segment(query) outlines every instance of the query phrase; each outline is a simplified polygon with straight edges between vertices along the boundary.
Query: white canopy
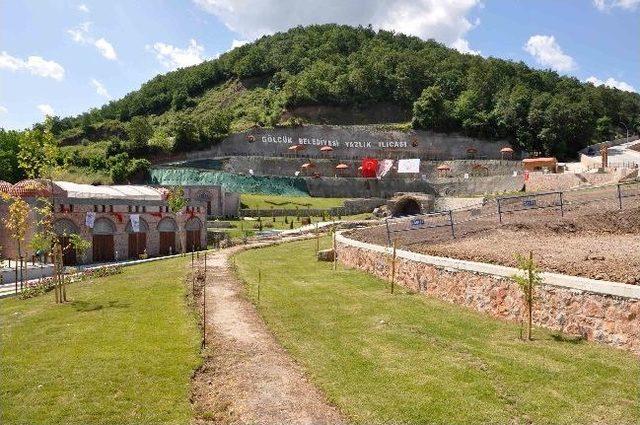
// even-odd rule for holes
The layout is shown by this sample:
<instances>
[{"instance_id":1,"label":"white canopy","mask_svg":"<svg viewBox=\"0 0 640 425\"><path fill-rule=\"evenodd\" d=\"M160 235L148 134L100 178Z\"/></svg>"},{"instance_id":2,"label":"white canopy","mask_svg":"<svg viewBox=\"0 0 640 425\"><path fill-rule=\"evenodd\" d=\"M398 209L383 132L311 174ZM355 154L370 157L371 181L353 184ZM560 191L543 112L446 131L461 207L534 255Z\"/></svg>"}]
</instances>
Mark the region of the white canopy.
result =
<instances>
[{"instance_id":1,"label":"white canopy","mask_svg":"<svg viewBox=\"0 0 640 425\"><path fill-rule=\"evenodd\" d=\"M132 200L159 201L163 199L163 191L149 186L135 185L129 185L95 186L87 184L80 184L62 181L54 181L55 184L66 193L68 198L85 199L115 199Z\"/></svg>"}]
</instances>

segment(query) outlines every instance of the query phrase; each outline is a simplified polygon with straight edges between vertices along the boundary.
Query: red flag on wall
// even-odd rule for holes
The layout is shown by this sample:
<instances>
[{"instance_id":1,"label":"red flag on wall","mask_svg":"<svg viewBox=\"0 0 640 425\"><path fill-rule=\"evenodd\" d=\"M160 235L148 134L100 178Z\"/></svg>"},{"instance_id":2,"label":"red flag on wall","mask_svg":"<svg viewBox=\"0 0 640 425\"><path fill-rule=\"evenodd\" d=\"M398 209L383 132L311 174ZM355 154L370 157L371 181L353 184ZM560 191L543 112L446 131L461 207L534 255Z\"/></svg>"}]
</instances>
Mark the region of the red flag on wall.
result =
<instances>
[{"instance_id":1,"label":"red flag on wall","mask_svg":"<svg viewBox=\"0 0 640 425\"><path fill-rule=\"evenodd\" d=\"M367 157L362 160L362 169L361 171L362 177L369 178L376 178L376 173L378 166L378 160L374 158Z\"/></svg>"}]
</instances>

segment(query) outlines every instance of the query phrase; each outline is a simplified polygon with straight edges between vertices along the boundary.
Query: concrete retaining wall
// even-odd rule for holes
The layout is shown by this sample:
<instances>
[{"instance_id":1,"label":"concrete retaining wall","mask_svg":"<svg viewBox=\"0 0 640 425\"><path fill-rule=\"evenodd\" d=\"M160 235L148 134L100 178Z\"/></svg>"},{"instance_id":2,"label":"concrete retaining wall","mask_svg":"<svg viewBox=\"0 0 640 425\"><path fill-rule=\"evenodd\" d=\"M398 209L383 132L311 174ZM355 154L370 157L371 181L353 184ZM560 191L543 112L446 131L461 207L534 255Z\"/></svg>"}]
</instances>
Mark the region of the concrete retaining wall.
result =
<instances>
[{"instance_id":1,"label":"concrete retaining wall","mask_svg":"<svg viewBox=\"0 0 640 425\"><path fill-rule=\"evenodd\" d=\"M373 126L358 125L348 126L307 125L293 128L257 128L230 135L210 150L187 153L189 159L242 155L267 156L280 156L290 153L287 148L298 143L305 146L304 154L322 157L319 148L323 146L331 146L340 158L361 158L365 156L373 156L379 158L388 158L461 159L468 157L467 149L471 147L475 149L477 158L501 159L500 148L510 145L505 141L490 141L475 139L454 133L448 134L417 130L406 131L381 130Z\"/></svg>"},{"instance_id":2,"label":"concrete retaining wall","mask_svg":"<svg viewBox=\"0 0 640 425\"><path fill-rule=\"evenodd\" d=\"M543 273L544 284L536 289L538 300L535 304L533 316L536 325L574 335L580 335L587 339L632 351L640 356L640 286L609 282L551 273ZM468 307L498 318L519 322L524 316L524 304L520 288L509 278L519 271L514 268L426 255L397 250L396 282L412 290L452 303ZM338 234L337 239L338 261L347 266L363 270L385 279L390 279L390 248L352 240L343 234Z\"/></svg>"}]
</instances>

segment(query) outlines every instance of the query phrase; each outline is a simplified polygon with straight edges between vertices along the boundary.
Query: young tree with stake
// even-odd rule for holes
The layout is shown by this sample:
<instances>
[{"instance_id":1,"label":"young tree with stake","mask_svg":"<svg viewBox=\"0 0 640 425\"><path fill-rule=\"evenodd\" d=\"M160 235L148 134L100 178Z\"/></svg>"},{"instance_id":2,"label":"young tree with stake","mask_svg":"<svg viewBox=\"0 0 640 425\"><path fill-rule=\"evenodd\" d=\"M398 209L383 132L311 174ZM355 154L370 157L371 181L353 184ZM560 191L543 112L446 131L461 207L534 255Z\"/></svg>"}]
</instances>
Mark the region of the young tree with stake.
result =
<instances>
[{"instance_id":1,"label":"young tree with stake","mask_svg":"<svg viewBox=\"0 0 640 425\"><path fill-rule=\"evenodd\" d=\"M516 255L516 258L518 265L522 272L521 274L512 276L512 279L519 285L523 292L523 296L527 317L527 327L526 340L532 340L532 316L533 304L535 299L534 292L534 288L542 283L543 281L539 270L533 259L533 252L530 251L528 258L521 255Z\"/></svg>"}]
</instances>

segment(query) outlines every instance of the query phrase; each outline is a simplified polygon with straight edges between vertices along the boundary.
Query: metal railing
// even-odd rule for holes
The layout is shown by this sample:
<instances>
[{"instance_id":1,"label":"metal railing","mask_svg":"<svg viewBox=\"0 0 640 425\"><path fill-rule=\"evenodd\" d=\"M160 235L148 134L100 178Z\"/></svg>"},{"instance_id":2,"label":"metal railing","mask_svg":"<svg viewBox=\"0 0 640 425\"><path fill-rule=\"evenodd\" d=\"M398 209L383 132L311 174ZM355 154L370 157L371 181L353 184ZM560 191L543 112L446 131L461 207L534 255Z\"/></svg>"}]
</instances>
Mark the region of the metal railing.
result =
<instances>
[{"instance_id":1,"label":"metal railing","mask_svg":"<svg viewBox=\"0 0 640 425\"><path fill-rule=\"evenodd\" d=\"M424 241L440 229L448 228L447 234L454 239L464 234L460 228L461 224L473 226L474 222L483 222L483 226L468 230L473 231L495 228L502 224L506 216L510 216L522 214L531 214L547 210L556 210L561 217L589 205L602 210L602 203L610 203L603 208L621 210L635 206L640 206L640 179L613 185L574 190L542 192L517 195L501 196L488 200L479 201L477 205L469 206L426 214L412 215L385 219L386 238L388 246L392 246L393 234L403 233L424 232Z\"/></svg>"}]
</instances>

